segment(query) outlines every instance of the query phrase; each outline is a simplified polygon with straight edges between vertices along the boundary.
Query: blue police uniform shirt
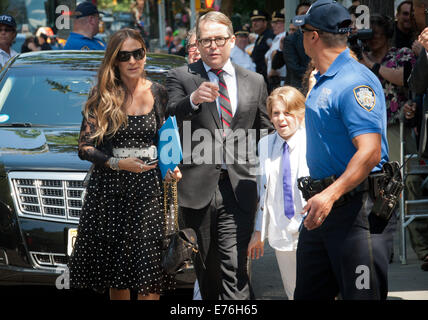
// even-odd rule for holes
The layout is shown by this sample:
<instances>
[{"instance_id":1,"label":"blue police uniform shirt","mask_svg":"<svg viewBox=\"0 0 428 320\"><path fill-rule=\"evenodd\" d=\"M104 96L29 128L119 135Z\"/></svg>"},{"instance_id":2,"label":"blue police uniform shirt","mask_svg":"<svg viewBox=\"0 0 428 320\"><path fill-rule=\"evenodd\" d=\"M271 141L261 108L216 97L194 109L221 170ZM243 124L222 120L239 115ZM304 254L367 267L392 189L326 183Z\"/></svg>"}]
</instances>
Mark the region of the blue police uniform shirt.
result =
<instances>
[{"instance_id":1,"label":"blue police uniform shirt","mask_svg":"<svg viewBox=\"0 0 428 320\"><path fill-rule=\"evenodd\" d=\"M64 47L64 50L105 50L106 46L105 42L98 38L94 37L91 39L83 35L77 33L71 32Z\"/></svg>"},{"instance_id":2,"label":"blue police uniform shirt","mask_svg":"<svg viewBox=\"0 0 428 320\"><path fill-rule=\"evenodd\" d=\"M307 98L305 120L307 135L307 162L310 172L310 176L315 179L321 179L333 175L339 176L343 174L349 162L357 150L351 140L360 135L370 133L381 133L381 162L371 171L379 171L384 163L388 161L388 146L386 134L386 107L384 93L380 81L370 70L351 57L349 49L345 49L336 59L323 75L316 74L317 81Z\"/></svg>"}]
</instances>

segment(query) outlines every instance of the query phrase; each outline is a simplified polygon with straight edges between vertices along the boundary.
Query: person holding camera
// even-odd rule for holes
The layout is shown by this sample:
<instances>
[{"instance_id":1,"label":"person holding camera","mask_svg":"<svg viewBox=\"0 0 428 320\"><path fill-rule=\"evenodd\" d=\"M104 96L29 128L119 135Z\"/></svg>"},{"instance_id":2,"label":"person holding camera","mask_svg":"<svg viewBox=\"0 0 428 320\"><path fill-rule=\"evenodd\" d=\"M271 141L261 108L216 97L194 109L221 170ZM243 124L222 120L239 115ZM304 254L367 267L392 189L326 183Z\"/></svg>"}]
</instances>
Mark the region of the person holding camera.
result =
<instances>
[{"instance_id":1,"label":"person holding camera","mask_svg":"<svg viewBox=\"0 0 428 320\"><path fill-rule=\"evenodd\" d=\"M388 145L386 137L386 111L384 94L379 80L364 66L351 57L347 44L351 18L346 8L334 0L318 0L311 7L306 15L295 17L294 24L301 27L305 52L313 61L318 72L316 76L317 81L307 97L305 119L307 138L306 158L310 176L300 181L309 181L316 189L306 189L307 183L298 184L307 202L301 213L306 215L298 240L296 288L294 294L294 300L333 300L339 295L344 299L364 299L368 300L387 299L388 249L384 240L372 231L373 224L381 217L372 217L373 197L368 177L370 173L380 171L388 159Z\"/></svg>"}]
</instances>

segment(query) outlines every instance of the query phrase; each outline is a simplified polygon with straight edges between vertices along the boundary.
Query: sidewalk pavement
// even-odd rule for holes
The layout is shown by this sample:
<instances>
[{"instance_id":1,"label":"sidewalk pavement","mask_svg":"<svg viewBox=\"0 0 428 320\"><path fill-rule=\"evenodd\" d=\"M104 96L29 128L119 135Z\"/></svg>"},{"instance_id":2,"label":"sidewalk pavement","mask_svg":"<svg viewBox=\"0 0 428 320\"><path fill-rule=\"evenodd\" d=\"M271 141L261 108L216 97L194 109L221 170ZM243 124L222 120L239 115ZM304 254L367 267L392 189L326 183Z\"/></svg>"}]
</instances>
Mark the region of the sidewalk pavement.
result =
<instances>
[{"instance_id":1,"label":"sidewalk pavement","mask_svg":"<svg viewBox=\"0 0 428 320\"><path fill-rule=\"evenodd\" d=\"M410 244L410 242L407 231L407 264L402 264L399 256L401 248L400 247L400 238L399 233L397 230L394 240L394 261L389 267L388 277L389 287L388 300L428 300L428 271L423 271L419 266L423 263L417 257Z\"/></svg>"},{"instance_id":2,"label":"sidewalk pavement","mask_svg":"<svg viewBox=\"0 0 428 320\"><path fill-rule=\"evenodd\" d=\"M407 241L407 264L403 265L400 260L400 240L399 233L397 230L394 240L394 260L389 266L389 272L388 276L389 286L388 300L428 300L428 272L421 270L420 266L422 262L417 259L416 255L410 245L410 241ZM252 268L252 282L255 295L257 300L286 300L287 298L283 289L282 282L274 251L266 242L264 255L261 259L253 261Z\"/></svg>"}]
</instances>

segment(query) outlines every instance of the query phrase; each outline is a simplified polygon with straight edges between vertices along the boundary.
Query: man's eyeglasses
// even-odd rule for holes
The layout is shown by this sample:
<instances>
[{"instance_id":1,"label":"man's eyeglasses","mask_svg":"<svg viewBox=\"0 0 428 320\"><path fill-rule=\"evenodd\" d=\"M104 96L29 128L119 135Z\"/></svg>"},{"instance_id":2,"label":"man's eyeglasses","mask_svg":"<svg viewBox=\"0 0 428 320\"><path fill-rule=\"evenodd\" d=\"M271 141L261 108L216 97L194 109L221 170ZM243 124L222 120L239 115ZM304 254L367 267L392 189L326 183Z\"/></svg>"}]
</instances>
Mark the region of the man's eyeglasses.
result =
<instances>
[{"instance_id":1,"label":"man's eyeglasses","mask_svg":"<svg viewBox=\"0 0 428 320\"><path fill-rule=\"evenodd\" d=\"M193 44L188 44L187 47L187 51L189 52L193 52L197 50L197 44L195 43L191 43Z\"/></svg>"},{"instance_id":2,"label":"man's eyeglasses","mask_svg":"<svg viewBox=\"0 0 428 320\"><path fill-rule=\"evenodd\" d=\"M226 43L227 40L231 38L229 37L218 37L214 39L205 38L207 39L199 39L198 41L204 48L208 48L211 47L213 40L218 47L223 47Z\"/></svg>"},{"instance_id":3,"label":"man's eyeglasses","mask_svg":"<svg viewBox=\"0 0 428 320\"><path fill-rule=\"evenodd\" d=\"M305 27L301 27L301 29L302 33L309 32L314 32L314 31L318 33L318 34L322 34L323 32L323 31L315 29L310 29Z\"/></svg>"},{"instance_id":4,"label":"man's eyeglasses","mask_svg":"<svg viewBox=\"0 0 428 320\"><path fill-rule=\"evenodd\" d=\"M117 56L117 60L121 62L125 62L130 60L132 54L135 60L141 60L144 58L145 54L145 52L143 48L139 48L139 49L132 51L119 51Z\"/></svg>"},{"instance_id":5,"label":"man's eyeglasses","mask_svg":"<svg viewBox=\"0 0 428 320\"><path fill-rule=\"evenodd\" d=\"M3 32L10 33L14 32L14 29L12 28L0 28L0 33Z\"/></svg>"}]
</instances>

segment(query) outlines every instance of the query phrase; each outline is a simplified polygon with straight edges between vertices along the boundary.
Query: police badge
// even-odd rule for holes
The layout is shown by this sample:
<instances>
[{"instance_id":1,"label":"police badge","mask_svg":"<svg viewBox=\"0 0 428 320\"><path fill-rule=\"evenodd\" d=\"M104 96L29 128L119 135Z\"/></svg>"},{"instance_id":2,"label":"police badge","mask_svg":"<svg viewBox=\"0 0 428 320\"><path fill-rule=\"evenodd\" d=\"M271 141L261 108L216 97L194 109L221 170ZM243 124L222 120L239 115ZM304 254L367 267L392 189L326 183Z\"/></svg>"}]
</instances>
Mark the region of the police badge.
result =
<instances>
[{"instance_id":1,"label":"police badge","mask_svg":"<svg viewBox=\"0 0 428 320\"><path fill-rule=\"evenodd\" d=\"M364 86L359 86L353 89L354 95L359 105L367 111L371 111L374 107L376 103L375 93L374 93L373 89L368 86L362 85Z\"/></svg>"}]
</instances>

